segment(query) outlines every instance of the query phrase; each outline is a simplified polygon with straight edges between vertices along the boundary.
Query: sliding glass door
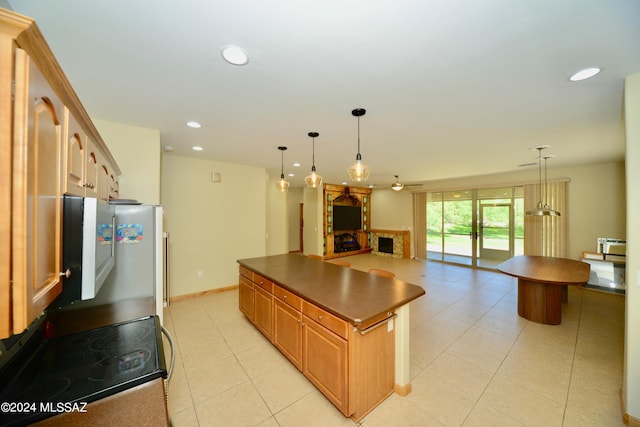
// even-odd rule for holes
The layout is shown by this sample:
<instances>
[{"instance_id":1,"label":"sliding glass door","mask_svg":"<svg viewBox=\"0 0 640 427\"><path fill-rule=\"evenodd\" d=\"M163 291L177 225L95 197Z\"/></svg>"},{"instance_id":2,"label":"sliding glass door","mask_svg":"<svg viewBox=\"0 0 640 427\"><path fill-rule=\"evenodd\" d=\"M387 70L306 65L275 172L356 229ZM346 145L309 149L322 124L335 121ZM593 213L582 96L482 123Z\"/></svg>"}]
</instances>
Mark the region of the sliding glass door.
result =
<instances>
[{"instance_id":1,"label":"sliding glass door","mask_svg":"<svg viewBox=\"0 0 640 427\"><path fill-rule=\"evenodd\" d=\"M431 193L427 193L427 259L441 261L454 262L459 264L472 265L474 248L473 241L474 230L473 205L473 193L470 189L463 191L455 191Z\"/></svg>"},{"instance_id":2,"label":"sliding glass door","mask_svg":"<svg viewBox=\"0 0 640 427\"><path fill-rule=\"evenodd\" d=\"M427 259L486 268L492 268L501 262L515 255L523 254L523 187L505 187L503 188L477 189L427 193L426 219L427 241Z\"/></svg>"}]
</instances>

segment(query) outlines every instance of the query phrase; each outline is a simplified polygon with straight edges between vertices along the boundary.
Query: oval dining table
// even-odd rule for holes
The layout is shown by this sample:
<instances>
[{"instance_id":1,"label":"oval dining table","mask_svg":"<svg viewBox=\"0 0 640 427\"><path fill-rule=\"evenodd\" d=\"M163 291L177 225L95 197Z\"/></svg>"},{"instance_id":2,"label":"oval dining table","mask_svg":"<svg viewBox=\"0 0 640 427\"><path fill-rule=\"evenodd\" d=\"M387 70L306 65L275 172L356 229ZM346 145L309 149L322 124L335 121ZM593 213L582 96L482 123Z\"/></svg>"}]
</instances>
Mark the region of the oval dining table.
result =
<instances>
[{"instance_id":1,"label":"oval dining table","mask_svg":"<svg viewBox=\"0 0 640 427\"><path fill-rule=\"evenodd\" d=\"M503 273L518 278L518 314L524 318L541 324L557 325L561 323L561 313L563 298L563 293L567 290L566 285L576 285L588 282L590 275L590 268L589 264L579 261L569 259L543 256L526 256L515 256L500 264L496 268Z\"/></svg>"}]
</instances>

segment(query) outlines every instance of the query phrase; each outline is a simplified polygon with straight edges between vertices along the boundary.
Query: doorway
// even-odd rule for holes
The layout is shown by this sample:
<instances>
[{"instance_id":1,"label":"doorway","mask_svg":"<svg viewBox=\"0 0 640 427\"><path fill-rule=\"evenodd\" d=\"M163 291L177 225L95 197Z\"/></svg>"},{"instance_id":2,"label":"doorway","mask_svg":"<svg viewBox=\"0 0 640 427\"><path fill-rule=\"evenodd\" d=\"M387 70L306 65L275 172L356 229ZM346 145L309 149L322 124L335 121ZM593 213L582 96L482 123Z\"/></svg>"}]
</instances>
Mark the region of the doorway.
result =
<instances>
[{"instance_id":1,"label":"doorway","mask_svg":"<svg viewBox=\"0 0 640 427\"><path fill-rule=\"evenodd\" d=\"M486 266L494 266L510 258L513 251L511 244L510 234L511 214L512 208L511 204L506 204L480 204L479 229L479 235L478 242L479 246L478 257L478 264Z\"/></svg>"}]
</instances>

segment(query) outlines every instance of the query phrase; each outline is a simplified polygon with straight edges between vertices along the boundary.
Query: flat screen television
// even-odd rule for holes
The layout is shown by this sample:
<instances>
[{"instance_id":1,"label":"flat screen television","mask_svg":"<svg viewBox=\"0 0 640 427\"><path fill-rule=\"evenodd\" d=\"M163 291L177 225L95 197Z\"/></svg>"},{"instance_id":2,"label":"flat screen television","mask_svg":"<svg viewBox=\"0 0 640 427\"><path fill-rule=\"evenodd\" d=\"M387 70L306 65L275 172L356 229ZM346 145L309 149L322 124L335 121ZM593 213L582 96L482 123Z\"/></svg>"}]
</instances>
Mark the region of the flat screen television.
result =
<instances>
[{"instance_id":1,"label":"flat screen television","mask_svg":"<svg viewBox=\"0 0 640 427\"><path fill-rule=\"evenodd\" d=\"M361 215L361 207L357 206L349 206L333 205L333 229L337 231L346 230L359 230L362 228Z\"/></svg>"}]
</instances>

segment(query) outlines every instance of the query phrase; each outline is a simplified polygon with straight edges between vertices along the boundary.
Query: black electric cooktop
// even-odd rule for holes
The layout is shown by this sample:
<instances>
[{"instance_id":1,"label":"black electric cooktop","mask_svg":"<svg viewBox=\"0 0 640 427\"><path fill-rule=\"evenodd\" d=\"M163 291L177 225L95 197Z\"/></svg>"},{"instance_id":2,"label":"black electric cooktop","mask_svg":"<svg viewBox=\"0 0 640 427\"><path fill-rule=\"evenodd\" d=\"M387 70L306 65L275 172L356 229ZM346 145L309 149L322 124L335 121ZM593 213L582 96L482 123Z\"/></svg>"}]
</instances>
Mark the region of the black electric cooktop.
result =
<instances>
[{"instance_id":1,"label":"black electric cooktop","mask_svg":"<svg viewBox=\"0 0 640 427\"><path fill-rule=\"evenodd\" d=\"M161 330L157 316L152 316L52 339L48 341L37 338L23 349L17 360L6 367L0 376L2 390L0 394L0 425L22 425L52 416L67 410L81 410L84 404L100 399L157 378L167 376L161 334Z\"/></svg>"}]
</instances>

